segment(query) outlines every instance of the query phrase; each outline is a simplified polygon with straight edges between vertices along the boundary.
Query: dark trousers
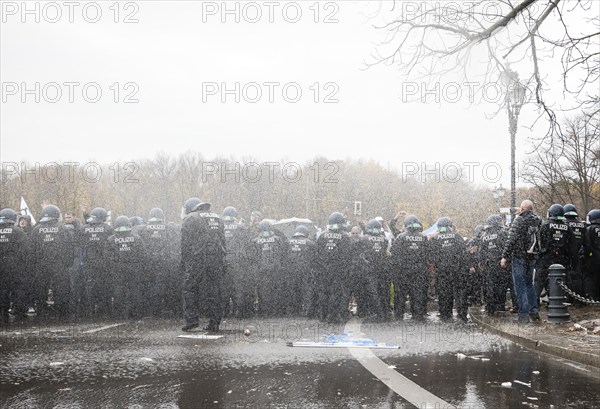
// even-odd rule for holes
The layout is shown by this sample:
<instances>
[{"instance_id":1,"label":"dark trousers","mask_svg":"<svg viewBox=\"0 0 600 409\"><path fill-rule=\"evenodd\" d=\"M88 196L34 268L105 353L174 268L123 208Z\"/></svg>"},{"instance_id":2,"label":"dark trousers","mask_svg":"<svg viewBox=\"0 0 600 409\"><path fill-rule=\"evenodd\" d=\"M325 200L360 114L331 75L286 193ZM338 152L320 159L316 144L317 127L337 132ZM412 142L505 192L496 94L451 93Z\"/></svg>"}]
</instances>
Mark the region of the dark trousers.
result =
<instances>
[{"instance_id":1,"label":"dark trousers","mask_svg":"<svg viewBox=\"0 0 600 409\"><path fill-rule=\"evenodd\" d=\"M212 263L199 263L196 265L185 266L183 274L183 307L184 317L186 325L199 323L199 307L203 307L207 314L210 321L208 326L219 327L223 313L223 282L224 267L222 263ZM198 300L202 296L202 303Z\"/></svg>"},{"instance_id":2,"label":"dark trousers","mask_svg":"<svg viewBox=\"0 0 600 409\"><path fill-rule=\"evenodd\" d=\"M455 273L451 271L438 271L437 278L437 289L439 313L442 319L448 319L452 318L453 312L454 292L456 285Z\"/></svg>"}]
</instances>

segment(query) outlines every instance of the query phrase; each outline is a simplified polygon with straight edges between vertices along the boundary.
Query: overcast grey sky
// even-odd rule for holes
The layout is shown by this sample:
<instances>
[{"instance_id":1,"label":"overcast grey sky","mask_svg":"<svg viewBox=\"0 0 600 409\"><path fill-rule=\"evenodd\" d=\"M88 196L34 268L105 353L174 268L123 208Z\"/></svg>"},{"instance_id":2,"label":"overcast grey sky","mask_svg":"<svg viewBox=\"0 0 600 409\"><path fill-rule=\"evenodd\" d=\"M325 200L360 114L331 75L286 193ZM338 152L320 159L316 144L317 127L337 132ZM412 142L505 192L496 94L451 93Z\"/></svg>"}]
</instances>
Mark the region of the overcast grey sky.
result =
<instances>
[{"instance_id":1,"label":"overcast grey sky","mask_svg":"<svg viewBox=\"0 0 600 409\"><path fill-rule=\"evenodd\" d=\"M36 14L23 14L20 2L2 2L0 73L2 82L1 131L1 160L7 162L98 161L108 163L130 159L151 158L159 151L175 155L189 150L202 152L208 158L218 155L241 157L253 156L259 160L305 161L319 154L332 159L361 158L378 160L382 165L400 169L403 163L481 163L474 170L475 179L483 184L482 165L493 161L502 167L502 184L508 187L510 154L507 113L502 112L492 119L485 118L497 110L492 98L477 104L470 104L468 87L453 77L439 87L439 104L431 94L426 102L407 102L405 80L394 67L376 66L365 70L363 63L375 49L382 36L372 25L380 20L371 18L380 3L371 1L306 2L246 3L227 2L232 10L239 6L239 23L235 14L223 14L223 2L163 1L139 1L126 3L98 2L99 8L84 1L71 10L60 2L58 7L30 1L32 11L38 3L40 22L35 22ZM445 88L450 83L458 84L462 95L454 102L444 101ZM519 160L528 147L527 138L535 134L521 127L518 136ZM525 107L520 123L530 122L537 114ZM222 95L223 85L232 91L239 82L238 91ZM421 83L412 88L418 97L424 90ZM103 94L94 102L98 88ZM544 123L536 131L545 132ZM58 100L57 88L63 93Z\"/></svg>"}]
</instances>

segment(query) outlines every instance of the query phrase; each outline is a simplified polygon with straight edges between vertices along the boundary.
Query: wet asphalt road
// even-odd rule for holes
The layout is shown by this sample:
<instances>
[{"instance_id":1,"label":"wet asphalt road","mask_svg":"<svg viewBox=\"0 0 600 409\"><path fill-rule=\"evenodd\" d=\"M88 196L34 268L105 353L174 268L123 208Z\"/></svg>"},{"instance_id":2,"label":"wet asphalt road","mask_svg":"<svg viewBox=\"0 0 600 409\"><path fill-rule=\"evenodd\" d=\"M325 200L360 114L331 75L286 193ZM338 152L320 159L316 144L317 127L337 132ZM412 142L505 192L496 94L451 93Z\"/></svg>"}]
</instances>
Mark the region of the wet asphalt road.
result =
<instances>
[{"instance_id":1,"label":"wet asphalt road","mask_svg":"<svg viewBox=\"0 0 600 409\"><path fill-rule=\"evenodd\" d=\"M121 408L276 408L406 408L414 406L383 383L358 362L346 348L328 349L290 347L285 343L296 341L321 341L325 333L342 333L345 328L300 318L264 319L248 321L228 320L222 325L224 338L215 340L180 339L180 320L145 319L138 321L40 325L13 325L0 331L0 404L2 408ZM474 325L457 323L443 324L433 318L423 325L408 321L391 323L361 323L361 332L377 341L400 344L398 350L372 350L383 363L448 403L465 408L587 408L600 407L600 371L529 351L499 337L483 332ZM250 337L243 334L245 327L251 330Z\"/></svg>"}]
</instances>

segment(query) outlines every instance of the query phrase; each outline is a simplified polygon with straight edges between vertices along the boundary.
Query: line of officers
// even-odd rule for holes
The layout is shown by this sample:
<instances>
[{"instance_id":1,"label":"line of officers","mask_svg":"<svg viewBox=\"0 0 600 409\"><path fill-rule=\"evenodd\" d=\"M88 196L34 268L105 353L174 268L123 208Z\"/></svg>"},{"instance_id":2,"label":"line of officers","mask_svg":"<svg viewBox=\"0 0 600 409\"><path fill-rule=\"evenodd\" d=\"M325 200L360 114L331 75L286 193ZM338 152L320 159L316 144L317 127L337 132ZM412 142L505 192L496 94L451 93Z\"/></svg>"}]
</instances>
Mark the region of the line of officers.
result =
<instances>
[{"instance_id":1,"label":"line of officers","mask_svg":"<svg viewBox=\"0 0 600 409\"><path fill-rule=\"evenodd\" d=\"M290 240L254 211L248 226L241 222L234 207L226 207L220 216L210 210L210 204L192 197L183 204L181 226L165 222L162 209L152 208L146 223L132 227L129 217L117 216L113 227L106 223L107 211L102 207L93 208L84 225L62 224L60 210L54 205L45 206L39 223L27 234L16 225L17 215L12 209L0 211L0 307L5 319L9 310L15 315L24 314L33 306L38 314L53 311L61 315L106 316L125 318L158 315L165 311L184 315L184 332L199 327L200 310L210 318L206 330L217 331L224 315L232 314L242 318L256 316L306 315L337 324L347 319L350 297L357 301L359 316L380 320L390 319L390 283L394 283L394 317L403 317L407 298L413 319L422 320L426 318L430 273L434 273L441 320L451 320L454 305L460 319L466 320L470 294L482 287L487 313L504 310L507 289L512 283L510 271L499 266L507 235L501 215L490 215L473 240L467 241L455 231L451 220L444 216L437 221L438 233L430 238L423 234L422 224L416 216L405 216L402 231L396 229L392 219L393 239L386 236L381 221L372 218L362 228L364 234L349 235L349 225L343 214L335 212L329 216L327 228L314 241L305 226L298 226ZM600 234L600 217L595 217L587 228L591 240L585 264L572 238L573 229L555 228L556 223L546 223L556 230L541 237L552 237L547 253L540 255L544 266L559 261L573 271L600 271L600 241L593 233Z\"/></svg>"}]
</instances>

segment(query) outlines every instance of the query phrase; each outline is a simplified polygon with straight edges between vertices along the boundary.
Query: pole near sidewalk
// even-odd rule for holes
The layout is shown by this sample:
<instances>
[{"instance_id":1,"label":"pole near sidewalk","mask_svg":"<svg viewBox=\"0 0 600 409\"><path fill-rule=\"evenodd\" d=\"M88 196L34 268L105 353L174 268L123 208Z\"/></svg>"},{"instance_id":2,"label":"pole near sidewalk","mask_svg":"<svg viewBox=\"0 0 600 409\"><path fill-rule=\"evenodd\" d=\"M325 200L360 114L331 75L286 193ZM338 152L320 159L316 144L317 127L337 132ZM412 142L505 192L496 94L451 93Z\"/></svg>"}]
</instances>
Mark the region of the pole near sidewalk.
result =
<instances>
[{"instance_id":1,"label":"pole near sidewalk","mask_svg":"<svg viewBox=\"0 0 600 409\"><path fill-rule=\"evenodd\" d=\"M549 293L548 316L548 323L562 323L570 321L570 315L567 308L563 303L566 302L566 296L562 288L558 285L558 281L566 282L566 275L564 266L558 264L554 264L549 267L549 273L548 277L549 281Z\"/></svg>"}]
</instances>

